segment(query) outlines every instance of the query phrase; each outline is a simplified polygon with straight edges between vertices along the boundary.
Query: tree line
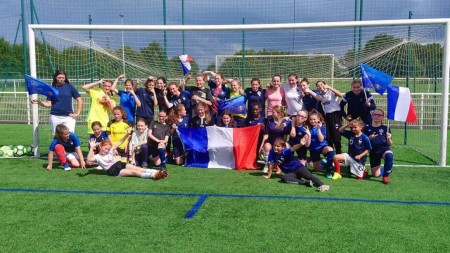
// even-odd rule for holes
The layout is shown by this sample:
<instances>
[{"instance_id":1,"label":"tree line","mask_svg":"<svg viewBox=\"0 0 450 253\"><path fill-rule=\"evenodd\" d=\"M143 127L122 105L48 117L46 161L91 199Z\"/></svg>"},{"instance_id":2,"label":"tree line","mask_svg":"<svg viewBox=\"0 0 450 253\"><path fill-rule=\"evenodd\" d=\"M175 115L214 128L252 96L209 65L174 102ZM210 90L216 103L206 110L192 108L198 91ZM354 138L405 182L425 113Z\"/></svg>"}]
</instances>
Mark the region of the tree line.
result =
<instances>
[{"instance_id":1,"label":"tree line","mask_svg":"<svg viewBox=\"0 0 450 253\"><path fill-rule=\"evenodd\" d=\"M396 77L442 77L443 46L437 43L421 44L413 42L404 43L403 39L389 35L381 34L366 42L361 50L350 49L342 56L334 58L334 77L345 77L360 76L358 62L370 62L370 66ZM38 62L38 77L51 77L56 69L63 68L70 74L71 78L84 79L97 79L105 77L114 77L123 72L122 57L122 48L114 49L93 50L77 46L72 46L59 50L47 43L36 42L36 51L40 56ZM260 58L245 57L243 56L286 55L298 54L298 52L265 49L257 51L250 49L245 51L238 51L233 54L240 57L230 57L223 60L217 70L227 77L249 78L253 77L268 78L274 74L288 75L290 73L299 73L303 76L314 77L322 77L314 75L328 75L321 78L325 78L331 75L331 56L288 57ZM125 67L128 76L144 77L149 75L158 76L165 76L169 78L181 78L182 73L178 56L167 57L161 44L153 40L148 46L137 50L125 44L124 49L126 62ZM23 44L14 45L2 38L0 38L0 78L5 79L22 78L24 73ZM196 74L204 70L215 70L215 62L211 62L205 69L201 69L195 61L191 63L191 73ZM390 48L386 52L382 52L387 48Z\"/></svg>"}]
</instances>

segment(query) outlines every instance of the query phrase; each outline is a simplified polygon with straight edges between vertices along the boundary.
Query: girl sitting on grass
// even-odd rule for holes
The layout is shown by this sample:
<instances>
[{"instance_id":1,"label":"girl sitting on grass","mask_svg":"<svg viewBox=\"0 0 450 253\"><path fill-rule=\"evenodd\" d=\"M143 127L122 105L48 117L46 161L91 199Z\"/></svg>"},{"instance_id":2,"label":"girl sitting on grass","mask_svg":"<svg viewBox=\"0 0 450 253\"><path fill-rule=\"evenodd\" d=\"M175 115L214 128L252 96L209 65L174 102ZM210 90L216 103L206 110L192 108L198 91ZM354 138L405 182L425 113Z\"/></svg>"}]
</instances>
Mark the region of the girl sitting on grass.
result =
<instances>
[{"instance_id":1,"label":"girl sitting on grass","mask_svg":"<svg viewBox=\"0 0 450 253\"><path fill-rule=\"evenodd\" d=\"M65 171L70 171L72 167L77 167L85 168L85 164L81 150L80 146L80 142L78 136L74 133L70 132L68 127L63 124L58 124L55 129L55 136L49 148L48 157L48 163L47 170L52 170L54 153L56 153L56 155L63 166Z\"/></svg>"},{"instance_id":2,"label":"girl sitting on grass","mask_svg":"<svg viewBox=\"0 0 450 253\"><path fill-rule=\"evenodd\" d=\"M117 143L113 146L112 142L109 140L102 141L101 143L97 143L94 141L90 141L90 149L87 157L87 161L91 163L97 162L103 171L104 170L111 176L118 176L125 177L129 176L134 177L149 178L157 180L167 177L167 172L164 170L160 171L153 169L146 169L130 164L117 160L113 153L116 148L121 144L129 137L131 131L130 127L127 134ZM98 154L94 154L94 150L98 146L100 150Z\"/></svg>"},{"instance_id":3,"label":"girl sitting on grass","mask_svg":"<svg viewBox=\"0 0 450 253\"><path fill-rule=\"evenodd\" d=\"M269 169L268 174L263 176L264 178L268 179L271 177L272 171L278 165L285 174L281 179L282 182L287 183L303 185L310 187L317 186L317 190L320 192L326 191L330 189L330 186L324 184L316 177L309 172L309 170L294 157L294 152L300 148L300 147L304 146L310 136L306 135L299 143L288 148L284 139L279 137L275 139L272 150L270 151L269 158L271 169Z\"/></svg>"}]
</instances>

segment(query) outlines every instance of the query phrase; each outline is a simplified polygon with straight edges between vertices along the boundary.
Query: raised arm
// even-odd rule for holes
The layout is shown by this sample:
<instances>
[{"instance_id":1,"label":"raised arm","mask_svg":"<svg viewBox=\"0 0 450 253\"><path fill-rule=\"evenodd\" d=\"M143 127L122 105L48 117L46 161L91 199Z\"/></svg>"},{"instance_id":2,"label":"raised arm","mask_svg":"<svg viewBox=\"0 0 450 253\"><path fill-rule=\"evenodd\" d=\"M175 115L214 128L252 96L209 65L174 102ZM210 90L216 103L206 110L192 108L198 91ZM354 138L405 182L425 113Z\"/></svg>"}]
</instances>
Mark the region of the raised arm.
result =
<instances>
[{"instance_id":1,"label":"raised arm","mask_svg":"<svg viewBox=\"0 0 450 253\"><path fill-rule=\"evenodd\" d=\"M336 96L341 97L344 95L338 90L326 84L324 85L324 89L328 89L332 91L334 93L335 93Z\"/></svg>"},{"instance_id":2,"label":"raised arm","mask_svg":"<svg viewBox=\"0 0 450 253\"><path fill-rule=\"evenodd\" d=\"M339 132L343 133L347 127L349 127L352 123L352 121L349 121L346 125L343 125L339 128Z\"/></svg>"},{"instance_id":3,"label":"raised arm","mask_svg":"<svg viewBox=\"0 0 450 253\"><path fill-rule=\"evenodd\" d=\"M307 141L307 139L310 137L307 135L305 135L300 141L299 143L294 145L290 148L291 152L294 152L302 147L306 145Z\"/></svg>"},{"instance_id":4,"label":"raised arm","mask_svg":"<svg viewBox=\"0 0 450 253\"><path fill-rule=\"evenodd\" d=\"M184 90L187 83L191 78L191 74L188 74L185 78L180 81L180 82L179 88L182 90Z\"/></svg>"},{"instance_id":5,"label":"raised arm","mask_svg":"<svg viewBox=\"0 0 450 253\"><path fill-rule=\"evenodd\" d=\"M133 97L135 100L137 108L138 106L139 108L142 104L140 100L137 95L136 95L134 90L132 89L131 88L130 93Z\"/></svg>"},{"instance_id":6,"label":"raised arm","mask_svg":"<svg viewBox=\"0 0 450 253\"><path fill-rule=\"evenodd\" d=\"M305 94L309 94L315 99L318 101L322 101L322 97L317 94L317 93L312 90L308 88L305 90Z\"/></svg>"},{"instance_id":7,"label":"raised arm","mask_svg":"<svg viewBox=\"0 0 450 253\"><path fill-rule=\"evenodd\" d=\"M96 85L103 83L103 81L105 80L101 79L95 82L83 85L82 88L85 92L88 92L89 90L90 89Z\"/></svg>"},{"instance_id":8,"label":"raised arm","mask_svg":"<svg viewBox=\"0 0 450 253\"><path fill-rule=\"evenodd\" d=\"M118 92L117 85L120 79L121 81L125 76L125 74L122 74L116 78L113 83L111 89L111 91L117 94Z\"/></svg>"}]
</instances>

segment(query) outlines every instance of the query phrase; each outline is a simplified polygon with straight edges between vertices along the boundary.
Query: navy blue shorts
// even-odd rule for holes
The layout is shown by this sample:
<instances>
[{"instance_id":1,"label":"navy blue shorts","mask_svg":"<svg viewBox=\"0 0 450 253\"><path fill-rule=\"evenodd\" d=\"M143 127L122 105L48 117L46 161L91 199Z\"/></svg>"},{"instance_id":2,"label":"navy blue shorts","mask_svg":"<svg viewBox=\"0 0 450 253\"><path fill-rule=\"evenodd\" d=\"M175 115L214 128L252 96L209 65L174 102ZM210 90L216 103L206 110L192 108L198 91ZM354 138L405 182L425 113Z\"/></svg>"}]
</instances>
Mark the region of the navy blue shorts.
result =
<instances>
[{"instance_id":1,"label":"navy blue shorts","mask_svg":"<svg viewBox=\"0 0 450 253\"><path fill-rule=\"evenodd\" d=\"M370 153L369 157L370 163L371 168L373 168L381 165L381 159L383 158L383 154L390 149L381 149L379 150L375 150L377 151L371 150Z\"/></svg>"},{"instance_id":2,"label":"navy blue shorts","mask_svg":"<svg viewBox=\"0 0 450 253\"><path fill-rule=\"evenodd\" d=\"M310 150L310 158L312 162L317 162L321 160L321 155L323 151L323 149L326 147L322 147L319 151L314 151Z\"/></svg>"},{"instance_id":3,"label":"navy blue shorts","mask_svg":"<svg viewBox=\"0 0 450 253\"><path fill-rule=\"evenodd\" d=\"M185 155L185 152L183 144L179 138L177 139L174 138L173 141L173 157L176 158L180 157Z\"/></svg>"}]
</instances>

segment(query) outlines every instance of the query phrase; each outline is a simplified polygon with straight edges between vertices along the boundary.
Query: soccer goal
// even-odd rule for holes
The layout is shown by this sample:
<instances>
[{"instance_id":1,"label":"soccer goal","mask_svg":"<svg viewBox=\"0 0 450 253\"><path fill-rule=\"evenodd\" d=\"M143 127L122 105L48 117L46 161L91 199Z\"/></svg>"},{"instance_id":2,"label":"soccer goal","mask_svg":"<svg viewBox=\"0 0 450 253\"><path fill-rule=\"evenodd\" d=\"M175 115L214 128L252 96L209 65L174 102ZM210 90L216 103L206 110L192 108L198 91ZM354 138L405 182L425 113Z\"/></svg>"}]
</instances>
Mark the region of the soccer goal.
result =
<instances>
[{"instance_id":1,"label":"soccer goal","mask_svg":"<svg viewBox=\"0 0 450 253\"><path fill-rule=\"evenodd\" d=\"M80 80L112 79L124 73L129 79L145 79L148 75L165 77L169 80L179 80L184 77L177 56L188 53L194 59L191 72L193 76L205 70L219 70L227 78L237 77L248 80L252 77L266 78L276 74L286 75L292 71L300 77L308 77L312 85L319 80L327 80L343 93L349 91L351 79L360 77L358 64L363 63L394 76L394 85L410 87L416 107L422 101L423 109L420 113L425 120L416 124L390 121L389 124L394 133L396 147L404 147L427 157L436 165L446 165L448 114L448 96L443 94L448 94L450 57L449 19L354 21L342 22L273 24L206 25L54 25L34 24L29 26L30 74L40 79L51 79L56 68L65 68L70 80L79 88L83 84ZM33 105L33 127L34 145L45 148L52 138L48 127L45 122L49 112ZM85 128L85 115L78 118L77 131L84 132ZM379 108L386 110L386 96L381 96L376 99ZM437 92L423 97L413 94ZM85 110L90 104L86 98ZM187 85L195 85L192 80Z\"/></svg>"}]
</instances>

